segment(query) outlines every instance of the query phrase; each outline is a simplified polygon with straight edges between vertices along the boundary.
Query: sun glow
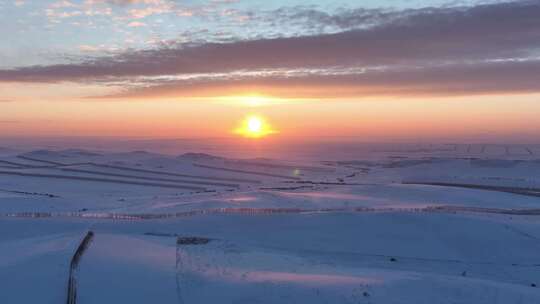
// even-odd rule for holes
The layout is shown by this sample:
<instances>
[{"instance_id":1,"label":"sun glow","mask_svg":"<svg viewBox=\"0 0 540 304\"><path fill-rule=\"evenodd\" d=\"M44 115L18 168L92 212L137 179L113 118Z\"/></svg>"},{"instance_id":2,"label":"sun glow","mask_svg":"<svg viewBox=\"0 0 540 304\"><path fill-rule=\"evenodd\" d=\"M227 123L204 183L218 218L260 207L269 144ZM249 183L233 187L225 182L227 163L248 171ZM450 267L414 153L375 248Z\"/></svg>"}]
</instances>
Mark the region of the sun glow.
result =
<instances>
[{"instance_id":1,"label":"sun glow","mask_svg":"<svg viewBox=\"0 0 540 304\"><path fill-rule=\"evenodd\" d=\"M244 119L240 127L235 130L235 133L239 134L245 137L252 138L260 138L276 132L272 128L262 117L255 115L250 115Z\"/></svg>"},{"instance_id":2,"label":"sun glow","mask_svg":"<svg viewBox=\"0 0 540 304\"><path fill-rule=\"evenodd\" d=\"M261 119L257 117L250 117L247 122L247 129L252 133L257 133L261 132L262 126L263 124Z\"/></svg>"},{"instance_id":3,"label":"sun glow","mask_svg":"<svg viewBox=\"0 0 540 304\"><path fill-rule=\"evenodd\" d=\"M213 98L213 100L219 103L230 105L245 107L254 108L266 107L280 105L287 103L289 99L276 98L274 97L255 94L250 94L242 95L238 95L222 96Z\"/></svg>"}]
</instances>

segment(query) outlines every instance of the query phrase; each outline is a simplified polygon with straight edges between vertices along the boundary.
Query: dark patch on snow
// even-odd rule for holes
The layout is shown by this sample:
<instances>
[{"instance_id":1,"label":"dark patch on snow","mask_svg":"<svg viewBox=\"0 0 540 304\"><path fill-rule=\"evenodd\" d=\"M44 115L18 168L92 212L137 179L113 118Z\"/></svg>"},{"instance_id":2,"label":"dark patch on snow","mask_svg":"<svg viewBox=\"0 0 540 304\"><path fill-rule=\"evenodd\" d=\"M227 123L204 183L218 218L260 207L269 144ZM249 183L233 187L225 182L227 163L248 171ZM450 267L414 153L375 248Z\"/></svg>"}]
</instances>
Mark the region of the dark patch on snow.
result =
<instances>
[{"instance_id":1,"label":"dark patch on snow","mask_svg":"<svg viewBox=\"0 0 540 304\"><path fill-rule=\"evenodd\" d=\"M98 157L103 156L102 154L95 152L88 151L79 149L68 149L60 151L63 154L67 156L77 156L94 157Z\"/></svg>"},{"instance_id":2,"label":"dark patch on snow","mask_svg":"<svg viewBox=\"0 0 540 304\"><path fill-rule=\"evenodd\" d=\"M199 237L178 237L177 240L177 244L180 245L203 245L208 243L212 240L211 239Z\"/></svg>"},{"instance_id":3,"label":"dark patch on snow","mask_svg":"<svg viewBox=\"0 0 540 304\"><path fill-rule=\"evenodd\" d=\"M197 153L189 152L191 153L186 153L179 156L177 158L181 159L196 160L222 160L223 158L218 156L210 155L212 154L201 153Z\"/></svg>"},{"instance_id":4,"label":"dark patch on snow","mask_svg":"<svg viewBox=\"0 0 540 304\"><path fill-rule=\"evenodd\" d=\"M470 162L473 167L497 168L511 168L516 166L522 162L523 161L517 160L513 160L493 159L479 159L475 160L471 160Z\"/></svg>"}]
</instances>

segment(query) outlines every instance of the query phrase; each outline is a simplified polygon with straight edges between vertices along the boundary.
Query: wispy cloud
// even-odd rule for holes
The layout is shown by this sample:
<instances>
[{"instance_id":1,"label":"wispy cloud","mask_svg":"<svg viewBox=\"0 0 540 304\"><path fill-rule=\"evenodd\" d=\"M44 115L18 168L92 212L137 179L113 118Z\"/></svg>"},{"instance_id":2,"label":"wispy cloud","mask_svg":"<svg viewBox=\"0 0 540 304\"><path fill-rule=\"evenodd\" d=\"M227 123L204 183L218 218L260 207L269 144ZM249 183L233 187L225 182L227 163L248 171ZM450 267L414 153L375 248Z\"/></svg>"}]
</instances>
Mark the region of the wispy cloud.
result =
<instances>
[{"instance_id":1,"label":"wispy cloud","mask_svg":"<svg viewBox=\"0 0 540 304\"><path fill-rule=\"evenodd\" d=\"M62 8L75 7L78 6L74 3L70 1L66 0L60 0L55 2L50 5L51 8Z\"/></svg>"},{"instance_id":2,"label":"wispy cloud","mask_svg":"<svg viewBox=\"0 0 540 304\"><path fill-rule=\"evenodd\" d=\"M146 23L135 21L131 21L133 22L128 23L128 27L142 27L147 26Z\"/></svg>"},{"instance_id":3,"label":"wispy cloud","mask_svg":"<svg viewBox=\"0 0 540 304\"><path fill-rule=\"evenodd\" d=\"M292 98L345 98L367 96L450 96L488 94L525 93L540 92L540 84L536 79L540 72L540 61L516 62L509 62L505 61L496 63L480 63L468 65L457 64L451 66L409 67L373 70L364 73L360 72L355 74L330 73L308 73L292 76L277 76L229 77L194 79L177 81L161 81L156 84L131 88L121 93L106 97L138 97L145 98L157 96L180 97L208 97L224 95L235 95L242 92L260 92L277 97Z\"/></svg>"},{"instance_id":4,"label":"wispy cloud","mask_svg":"<svg viewBox=\"0 0 540 304\"><path fill-rule=\"evenodd\" d=\"M175 43L155 49L128 51L112 56L84 58L80 63L44 66L36 66L0 71L0 82L49 82L72 81L108 83L138 83L127 95L198 94L220 90L262 87L281 95L298 87L306 87L306 94L341 95L337 92L349 92L353 94L382 94L396 92L408 92L420 94L442 94L540 91L540 86L534 80L539 70L537 54L540 49L540 3L535 0L465 7L430 8L402 11L368 10L345 10L338 14L330 15L304 8L289 12L275 11L277 20L298 19L314 26L330 26L346 30L335 33L268 39L238 40L227 43L203 43L195 44ZM269 76L263 73L269 70L281 71ZM117 1L125 5L139 1ZM300 69L306 71L300 75L293 72ZM218 75L232 73L234 77ZM335 70L343 71L336 76ZM197 78L201 73L207 76Z\"/></svg>"}]
</instances>

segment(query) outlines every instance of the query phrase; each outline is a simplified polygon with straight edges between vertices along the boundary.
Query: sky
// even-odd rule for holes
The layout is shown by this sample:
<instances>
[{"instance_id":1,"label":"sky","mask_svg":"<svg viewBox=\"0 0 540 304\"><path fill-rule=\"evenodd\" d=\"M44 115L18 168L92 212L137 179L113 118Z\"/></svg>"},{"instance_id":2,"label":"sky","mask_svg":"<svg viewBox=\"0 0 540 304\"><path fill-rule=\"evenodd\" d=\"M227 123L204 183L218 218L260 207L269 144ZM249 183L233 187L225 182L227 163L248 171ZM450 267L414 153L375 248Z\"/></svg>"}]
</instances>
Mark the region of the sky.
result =
<instances>
[{"instance_id":1,"label":"sky","mask_svg":"<svg viewBox=\"0 0 540 304\"><path fill-rule=\"evenodd\" d=\"M438 0L279 0L273 1L249 0L0 0L0 137L99 136L174 138L241 137L236 131L248 117L260 117L268 127L268 136L301 138L334 137L355 137L365 141L428 141L537 142L540 132L540 1ZM252 140L264 140L263 135Z\"/></svg>"}]
</instances>

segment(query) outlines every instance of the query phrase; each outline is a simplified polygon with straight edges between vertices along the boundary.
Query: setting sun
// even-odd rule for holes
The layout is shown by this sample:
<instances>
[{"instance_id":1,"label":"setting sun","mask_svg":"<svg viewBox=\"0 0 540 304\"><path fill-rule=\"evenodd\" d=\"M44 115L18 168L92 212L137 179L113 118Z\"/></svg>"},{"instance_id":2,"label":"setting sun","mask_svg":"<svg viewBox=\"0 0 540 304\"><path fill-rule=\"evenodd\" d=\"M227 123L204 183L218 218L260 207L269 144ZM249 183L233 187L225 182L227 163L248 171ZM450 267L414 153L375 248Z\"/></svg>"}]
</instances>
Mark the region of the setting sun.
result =
<instances>
[{"instance_id":1,"label":"setting sun","mask_svg":"<svg viewBox=\"0 0 540 304\"><path fill-rule=\"evenodd\" d=\"M271 127L261 116L251 115L244 119L240 127L235 130L235 133L239 134L245 137L254 138L260 138L270 134L275 133L275 132Z\"/></svg>"},{"instance_id":2,"label":"setting sun","mask_svg":"<svg viewBox=\"0 0 540 304\"><path fill-rule=\"evenodd\" d=\"M257 133L261 132L262 126L263 124L261 119L257 117L250 117L248 120L247 125L249 132L253 133Z\"/></svg>"}]
</instances>

